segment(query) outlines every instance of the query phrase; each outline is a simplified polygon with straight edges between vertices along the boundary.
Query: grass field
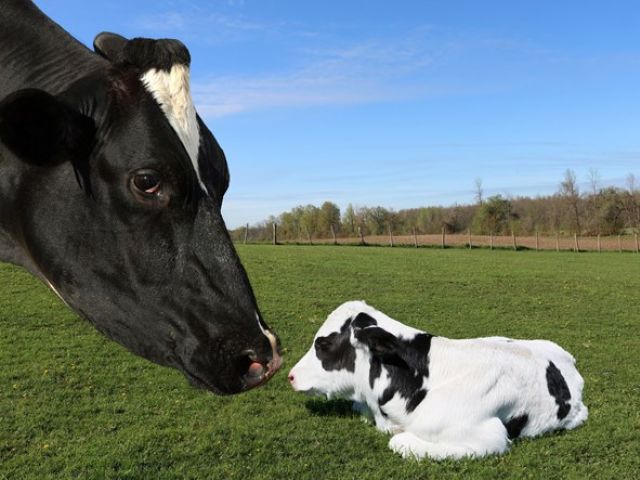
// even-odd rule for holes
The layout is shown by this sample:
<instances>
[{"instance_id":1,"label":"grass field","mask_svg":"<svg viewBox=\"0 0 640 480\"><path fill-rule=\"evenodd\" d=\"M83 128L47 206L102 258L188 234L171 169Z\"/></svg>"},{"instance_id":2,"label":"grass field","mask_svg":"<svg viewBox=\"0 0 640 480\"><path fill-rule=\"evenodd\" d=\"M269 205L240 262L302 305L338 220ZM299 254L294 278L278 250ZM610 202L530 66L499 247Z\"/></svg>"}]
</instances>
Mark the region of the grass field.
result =
<instances>
[{"instance_id":1,"label":"grass field","mask_svg":"<svg viewBox=\"0 0 640 480\"><path fill-rule=\"evenodd\" d=\"M216 479L315 479L572 478L637 479L640 471L640 258L637 254L586 254L438 249L281 246L238 246L266 319L280 334L286 355L284 370L262 389L234 397L216 397L190 388L180 374L139 359L105 338L67 309L49 290L18 268L0 264L0 479L95 478L149 479L199 478ZM288 389L286 372L308 348L317 328L331 310L346 299L363 299L399 320L437 334L453 337L496 335L555 340L575 355L586 383L584 396L591 415L585 426L571 432L516 442L505 456L456 462L404 461L386 448L388 438L352 414L347 403L307 398Z\"/></svg>"}]
</instances>

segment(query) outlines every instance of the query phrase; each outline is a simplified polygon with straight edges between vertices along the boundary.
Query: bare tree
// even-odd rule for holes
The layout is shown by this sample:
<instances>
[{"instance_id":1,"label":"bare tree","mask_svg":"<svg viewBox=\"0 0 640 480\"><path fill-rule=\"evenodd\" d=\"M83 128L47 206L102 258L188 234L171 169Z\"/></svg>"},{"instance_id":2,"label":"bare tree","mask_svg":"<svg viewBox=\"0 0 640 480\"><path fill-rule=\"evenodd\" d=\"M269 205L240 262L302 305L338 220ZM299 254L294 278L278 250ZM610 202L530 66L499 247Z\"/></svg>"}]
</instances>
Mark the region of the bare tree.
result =
<instances>
[{"instance_id":1,"label":"bare tree","mask_svg":"<svg viewBox=\"0 0 640 480\"><path fill-rule=\"evenodd\" d=\"M579 186L578 188L575 172L570 169L567 169L564 176L564 180L560 184L559 193L564 199L570 213L572 217L575 230L574 231L579 234L581 232L580 211L580 204L579 206L580 197Z\"/></svg>"},{"instance_id":2,"label":"bare tree","mask_svg":"<svg viewBox=\"0 0 640 480\"><path fill-rule=\"evenodd\" d=\"M637 180L636 176L632 173L629 173L626 178L626 180L627 186L629 193L634 194L636 193L637 185Z\"/></svg>"},{"instance_id":3,"label":"bare tree","mask_svg":"<svg viewBox=\"0 0 640 480\"><path fill-rule=\"evenodd\" d=\"M600 234L602 229L601 220L599 217L602 201L602 195L600 183L601 183L601 178L597 169L591 168L588 173L588 181L590 192L586 199L586 211L585 215L587 220L588 228L590 233L596 232L595 233Z\"/></svg>"},{"instance_id":4,"label":"bare tree","mask_svg":"<svg viewBox=\"0 0 640 480\"><path fill-rule=\"evenodd\" d=\"M478 177L474 180L475 189L474 192L474 197L478 205L482 205L483 203L483 194L484 194L482 178Z\"/></svg>"},{"instance_id":5,"label":"bare tree","mask_svg":"<svg viewBox=\"0 0 640 480\"><path fill-rule=\"evenodd\" d=\"M590 192L593 196L597 195L600 189L601 177L598 170L595 168L591 168L588 173L588 180L591 192Z\"/></svg>"}]
</instances>

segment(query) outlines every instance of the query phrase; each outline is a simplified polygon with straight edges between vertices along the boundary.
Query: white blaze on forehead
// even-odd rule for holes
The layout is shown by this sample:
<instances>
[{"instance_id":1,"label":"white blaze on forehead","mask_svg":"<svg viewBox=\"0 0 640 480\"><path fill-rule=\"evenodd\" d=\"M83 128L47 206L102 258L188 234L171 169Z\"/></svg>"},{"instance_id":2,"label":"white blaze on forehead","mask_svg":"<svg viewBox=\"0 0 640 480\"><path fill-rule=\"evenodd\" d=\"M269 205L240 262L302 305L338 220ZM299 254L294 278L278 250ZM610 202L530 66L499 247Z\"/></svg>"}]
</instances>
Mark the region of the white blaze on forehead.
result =
<instances>
[{"instance_id":1,"label":"white blaze on forehead","mask_svg":"<svg viewBox=\"0 0 640 480\"><path fill-rule=\"evenodd\" d=\"M208 192L202 181L198 165L198 155L200 136L196 113L190 93L189 69L186 65L174 64L169 72L152 68L142 75L141 80L146 88L153 96L160 106L172 127L182 142L190 158L202 190Z\"/></svg>"}]
</instances>

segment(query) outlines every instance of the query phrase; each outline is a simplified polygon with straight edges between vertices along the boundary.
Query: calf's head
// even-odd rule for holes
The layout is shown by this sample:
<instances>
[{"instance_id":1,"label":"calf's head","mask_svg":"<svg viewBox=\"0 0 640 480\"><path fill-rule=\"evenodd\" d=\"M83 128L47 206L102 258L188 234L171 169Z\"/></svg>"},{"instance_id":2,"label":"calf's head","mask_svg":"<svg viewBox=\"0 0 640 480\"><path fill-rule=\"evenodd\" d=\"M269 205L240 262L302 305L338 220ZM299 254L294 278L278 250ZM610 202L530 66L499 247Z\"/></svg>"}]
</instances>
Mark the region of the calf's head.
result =
<instances>
[{"instance_id":1,"label":"calf's head","mask_svg":"<svg viewBox=\"0 0 640 480\"><path fill-rule=\"evenodd\" d=\"M423 389L424 379L429 376L428 364L431 335L401 324L362 302L347 302L339 307L330 315L317 333L312 347L292 369L288 377L293 389L310 394L359 400L362 393L373 388L379 379L383 380L381 401L390 399L397 393L407 400L407 411L412 411L427 393Z\"/></svg>"},{"instance_id":2,"label":"calf's head","mask_svg":"<svg viewBox=\"0 0 640 480\"><path fill-rule=\"evenodd\" d=\"M135 353L157 363L180 369L193 384L223 394L235 393L257 386L270 378L280 366L278 340L262 318L246 274L233 247L221 215L221 203L229 181L226 159L216 140L195 112L189 92L189 53L181 43L173 40L126 39L109 33L96 37L96 51L105 58L104 67L56 96L37 90L22 90L0 102L0 158L16 187L10 192L16 215L1 226L9 232L21 254L14 257L51 287L70 306L107 335Z\"/></svg>"},{"instance_id":3,"label":"calf's head","mask_svg":"<svg viewBox=\"0 0 640 480\"><path fill-rule=\"evenodd\" d=\"M355 333L366 327L377 324L377 320L371 315L380 314L363 302L347 302L332 312L316 334L311 348L289 372L289 382L294 390L313 395L348 398L351 396L359 377L366 373L368 369L368 361L363 354L360 343L355 337Z\"/></svg>"}]
</instances>

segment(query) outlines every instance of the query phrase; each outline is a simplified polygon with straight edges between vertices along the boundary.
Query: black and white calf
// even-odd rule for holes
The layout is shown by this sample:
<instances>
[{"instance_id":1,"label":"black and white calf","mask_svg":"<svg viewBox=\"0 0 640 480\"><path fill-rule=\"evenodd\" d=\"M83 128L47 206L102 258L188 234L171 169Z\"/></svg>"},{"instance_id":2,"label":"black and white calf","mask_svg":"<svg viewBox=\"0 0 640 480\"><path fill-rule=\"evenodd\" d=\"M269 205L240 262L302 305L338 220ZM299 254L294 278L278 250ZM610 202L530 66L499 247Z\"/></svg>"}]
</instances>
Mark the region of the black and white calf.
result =
<instances>
[{"instance_id":1,"label":"black and white calf","mask_svg":"<svg viewBox=\"0 0 640 480\"><path fill-rule=\"evenodd\" d=\"M363 302L354 301L343 304L331 313L317 334L312 347L290 372L289 380L294 390L316 395L354 400L354 407L373 418L378 429L393 434L388 447L405 457L443 459L485 455L505 452L513 438L537 436L554 430L576 428L587 419L588 411L582 400L583 379L575 368L575 359L555 343L544 340L516 340L500 337L455 340L431 335L394 320Z\"/></svg>"}]
</instances>

